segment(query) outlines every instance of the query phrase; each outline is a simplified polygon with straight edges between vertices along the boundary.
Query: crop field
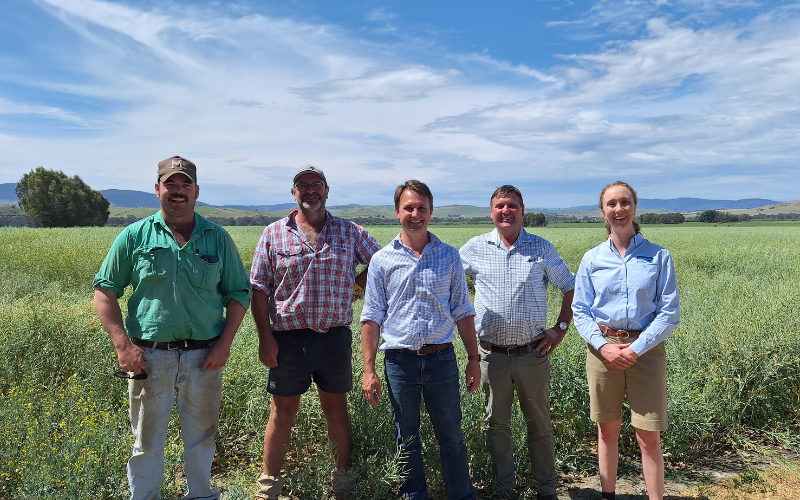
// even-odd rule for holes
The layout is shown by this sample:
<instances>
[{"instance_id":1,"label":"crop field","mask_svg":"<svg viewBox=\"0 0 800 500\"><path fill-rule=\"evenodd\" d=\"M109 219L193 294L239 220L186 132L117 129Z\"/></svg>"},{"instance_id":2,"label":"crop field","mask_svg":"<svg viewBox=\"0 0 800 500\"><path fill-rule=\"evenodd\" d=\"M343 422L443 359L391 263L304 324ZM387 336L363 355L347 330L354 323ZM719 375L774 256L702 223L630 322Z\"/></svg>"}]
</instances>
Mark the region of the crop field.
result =
<instances>
[{"instance_id":1,"label":"crop field","mask_svg":"<svg viewBox=\"0 0 800 500\"><path fill-rule=\"evenodd\" d=\"M132 447L125 383L111 375L117 367L114 350L93 311L91 281L119 228L32 229L4 228L0 230L0 499L126 499L125 464ZM711 462L722 450L744 446L752 440L800 448L800 252L800 226L708 227L644 226L644 237L669 249L675 260L682 306L682 323L667 342L670 427L663 437L669 471L691 470L695 464ZM249 314L237 336L224 376L221 424L213 473L216 483L229 499L250 499L260 467L263 430L268 418L267 370L257 359L257 334ZM551 410L556 433L557 466L561 472L595 472L595 430L588 418L588 393L585 380L585 345L573 328L552 357ZM375 409L363 399L359 325L354 323L354 389L349 398L354 436L354 471L358 484L357 498L394 498L398 475L391 415L387 398ZM285 492L306 499L329 498L330 458L324 422L316 396L310 393L302 400L287 459ZM473 480L479 488L490 486L491 466L482 431L483 395L478 391L462 395L463 430L469 451ZM532 231L553 242L571 270L576 271L583 253L603 240L602 225L565 228L537 228ZM170 424L163 498L182 496L182 449L176 416ZM519 478L528 498L536 490L525 455L523 420L517 411L513 428ZM442 484L433 429L423 428L428 481L435 491ZM457 247L488 227L446 226L431 228L444 241ZM623 425L621 473L637 474L637 450L631 426ZM230 227L247 268L261 227ZM368 228L383 245L394 238L398 227ZM550 291L550 323L555 322L560 295ZM357 319L361 302L354 304Z\"/></svg>"}]
</instances>

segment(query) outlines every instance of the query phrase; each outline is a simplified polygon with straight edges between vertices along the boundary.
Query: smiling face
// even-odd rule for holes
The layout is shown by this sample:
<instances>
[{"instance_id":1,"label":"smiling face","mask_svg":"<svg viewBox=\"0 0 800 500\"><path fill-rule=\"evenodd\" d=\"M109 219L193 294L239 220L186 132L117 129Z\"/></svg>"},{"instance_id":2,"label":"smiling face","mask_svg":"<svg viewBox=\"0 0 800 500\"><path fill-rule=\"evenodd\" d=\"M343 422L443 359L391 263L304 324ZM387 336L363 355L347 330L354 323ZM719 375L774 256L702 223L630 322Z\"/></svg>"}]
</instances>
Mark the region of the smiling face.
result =
<instances>
[{"instance_id":1,"label":"smiling face","mask_svg":"<svg viewBox=\"0 0 800 500\"><path fill-rule=\"evenodd\" d=\"M516 194L508 194L506 195L499 195L491 200L491 217L498 231L505 236L509 236L514 237L519 234L523 225L524 207Z\"/></svg>"},{"instance_id":2,"label":"smiling face","mask_svg":"<svg viewBox=\"0 0 800 500\"><path fill-rule=\"evenodd\" d=\"M156 195L159 199L162 213L164 217L165 221L174 223L181 222L186 222L193 220L196 201L199 195L199 187L187 175L180 173L176 173L169 176L166 180L158 182L155 186Z\"/></svg>"},{"instance_id":3,"label":"smiling face","mask_svg":"<svg viewBox=\"0 0 800 500\"><path fill-rule=\"evenodd\" d=\"M603 217L606 220L612 231L616 230L627 229L633 225L636 209L636 202L633 194L626 186L616 185L605 190L601 201Z\"/></svg>"},{"instance_id":4,"label":"smiling face","mask_svg":"<svg viewBox=\"0 0 800 500\"><path fill-rule=\"evenodd\" d=\"M396 215L400 222L403 232L410 236L415 236L421 234L427 235L427 230L433 209L428 198L410 189L405 189L400 196L398 202L398 208L396 208Z\"/></svg>"},{"instance_id":5,"label":"smiling face","mask_svg":"<svg viewBox=\"0 0 800 500\"><path fill-rule=\"evenodd\" d=\"M324 180L315 174L311 173L306 173L297 178L291 190L292 195L297 202L300 209L304 211L311 211L324 210L326 201L328 197L329 189ZM308 190L303 191L295 186L302 186ZM319 185L321 182L322 186L317 190L314 186L315 184Z\"/></svg>"}]
</instances>

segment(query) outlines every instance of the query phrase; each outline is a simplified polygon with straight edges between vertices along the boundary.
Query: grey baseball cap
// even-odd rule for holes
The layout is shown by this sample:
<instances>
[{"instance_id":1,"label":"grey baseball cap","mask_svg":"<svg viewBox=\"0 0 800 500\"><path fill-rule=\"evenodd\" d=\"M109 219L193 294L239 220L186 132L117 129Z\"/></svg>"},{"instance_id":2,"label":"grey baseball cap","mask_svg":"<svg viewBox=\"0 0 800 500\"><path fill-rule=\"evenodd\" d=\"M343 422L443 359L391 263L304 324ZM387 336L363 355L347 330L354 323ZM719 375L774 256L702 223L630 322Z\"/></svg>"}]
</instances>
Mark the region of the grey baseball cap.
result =
<instances>
[{"instance_id":1,"label":"grey baseball cap","mask_svg":"<svg viewBox=\"0 0 800 500\"><path fill-rule=\"evenodd\" d=\"M181 173L189 177L195 184L197 183L196 170L196 165L191 161L180 156L174 156L158 162L158 178L160 183L164 181L174 174Z\"/></svg>"},{"instance_id":2,"label":"grey baseball cap","mask_svg":"<svg viewBox=\"0 0 800 500\"><path fill-rule=\"evenodd\" d=\"M303 174L310 173L314 174L320 177L327 185L327 181L324 172L320 169L312 165L308 164L302 166L296 170L293 179L293 183L297 181L298 177L302 176Z\"/></svg>"}]
</instances>

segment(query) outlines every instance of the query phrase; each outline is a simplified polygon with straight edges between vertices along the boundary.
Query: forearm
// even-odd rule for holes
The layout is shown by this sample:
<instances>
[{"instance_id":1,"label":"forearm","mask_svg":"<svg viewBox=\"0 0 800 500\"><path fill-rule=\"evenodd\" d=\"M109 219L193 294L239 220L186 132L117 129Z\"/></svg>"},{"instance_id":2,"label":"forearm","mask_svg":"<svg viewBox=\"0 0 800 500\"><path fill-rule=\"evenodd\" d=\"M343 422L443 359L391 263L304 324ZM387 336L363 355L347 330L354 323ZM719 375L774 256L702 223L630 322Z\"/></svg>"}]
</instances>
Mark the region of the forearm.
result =
<instances>
[{"instance_id":1,"label":"forearm","mask_svg":"<svg viewBox=\"0 0 800 500\"><path fill-rule=\"evenodd\" d=\"M469 357L478 357L478 350L476 333L474 323L474 316L466 316L456 322L459 334Z\"/></svg>"},{"instance_id":2,"label":"forearm","mask_svg":"<svg viewBox=\"0 0 800 500\"><path fill-rule=\"evenodd\" d=\"M117 351L123 350L130 341L125 330L121 310L115 292L98 287L95 289L93 305L102 325L111 339L114 346Z\"/></svg>"},{"instance_id":3,"label":"forearm","mask_svg":"<svg viewBox=\"0 0 800 500\"><path fill-rule=\"evenodd\" d=\"M271 339L273 338L270 322L269 313L269 297L261 291L253 290L253 294L251 302L251 311L257 330L260 340Z\"/></svg>"},{"instance_id":4,"label":"forearm","mask_svg":"<svg viewBox=\"0 0 800 500\"><path fill-rule=\"evenodd\" d=\"M574 289L568 291L564 293L562 300L561 309L557 320L559 323L562 322L571 323L573 316L572 303L574 296Z\"/></svg>"},{"instance_id":5,"label":"forearm","mask_svg":"<svg viewBox=\"0 0 800 500\"><path fill-rule=\"evenodd\" d=\"M226 307L225 326L216 344L224 345L228 347L231 346L245 315L246 311L244 307L237 301L231 299Z\"/></svg>"},{"instance_id":6,"label":"forearm","mask_svg":"<svg viewBox=\"0 0 800 500\"><path fill-rule=\"evenodd\" d=\"M380 335L380 327L375 321L367 321L362 324L362 354L364 365L364 370L365 374L375 374L375 365Z\"/></svg>"}]
</instances>

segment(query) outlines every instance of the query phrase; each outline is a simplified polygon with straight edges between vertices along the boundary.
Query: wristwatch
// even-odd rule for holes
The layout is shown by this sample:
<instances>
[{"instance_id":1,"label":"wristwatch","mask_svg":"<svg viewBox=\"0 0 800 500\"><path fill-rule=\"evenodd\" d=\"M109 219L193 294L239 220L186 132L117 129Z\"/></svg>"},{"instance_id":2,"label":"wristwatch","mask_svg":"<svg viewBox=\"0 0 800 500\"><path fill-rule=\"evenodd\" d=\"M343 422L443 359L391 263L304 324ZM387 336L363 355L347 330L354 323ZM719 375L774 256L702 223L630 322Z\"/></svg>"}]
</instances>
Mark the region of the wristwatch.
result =
<instances>
[{"instance_id":1,"label":"wristwatch","mask_svg":"<svg viewBox=\"0 0 800 500\"><path fill-rule=\"evenodd\" d=\"M561 330L566 331L569 327L569 323L562 321L555 325Z\"/></svg>"}]
</instances>

